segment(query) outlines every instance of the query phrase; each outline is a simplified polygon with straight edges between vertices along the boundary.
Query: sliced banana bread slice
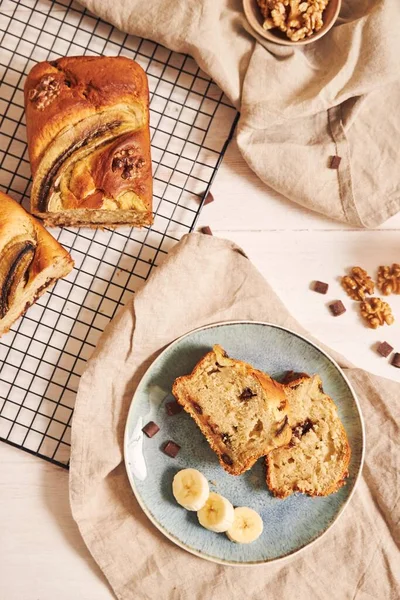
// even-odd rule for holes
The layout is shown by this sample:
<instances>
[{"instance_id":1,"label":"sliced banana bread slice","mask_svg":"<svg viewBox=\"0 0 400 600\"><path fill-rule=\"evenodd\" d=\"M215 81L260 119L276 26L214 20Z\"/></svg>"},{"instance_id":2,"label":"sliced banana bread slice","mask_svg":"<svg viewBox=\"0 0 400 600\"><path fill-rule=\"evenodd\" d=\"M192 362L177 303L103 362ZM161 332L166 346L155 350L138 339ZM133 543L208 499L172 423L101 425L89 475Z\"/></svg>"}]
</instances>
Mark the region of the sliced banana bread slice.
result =
<instances>
[{"instance_id":1,"label":"sliced banana bread slice","mask_svg":"<svg viewBox=\"0 0 400 600\"><path fill-rule=\"evenodd\" d=\"M239 475L250 468L257 460L275 448L288 443L291 438L291 429L288 423L288 403L283 386L245 362L229 358L221 346L215 345L212 351L206 354L195 367L191 374L177 378L173 385L172 391L177 401L193 418L218 456L221 465L230 474Z\"/></svg>"},{"instance_id":2,"label":"sliced banana bread slice","mask_svg":"<svg viewBox=\"0 0 400 600\"><path fill-rule=\"evenodd\" d=\"M302 377L286 385L286 392L289 403L289 422L292 428L292 437L288 446L271 451L266 458L268 487L277 497L284 498L295 492L300 492L313 496L325 496L335 492L345 484L351 452L346 433L338 415L336 406L331 398L324 393L321 378L317 375L310 377Z\"/></svg>"}]
</instances>

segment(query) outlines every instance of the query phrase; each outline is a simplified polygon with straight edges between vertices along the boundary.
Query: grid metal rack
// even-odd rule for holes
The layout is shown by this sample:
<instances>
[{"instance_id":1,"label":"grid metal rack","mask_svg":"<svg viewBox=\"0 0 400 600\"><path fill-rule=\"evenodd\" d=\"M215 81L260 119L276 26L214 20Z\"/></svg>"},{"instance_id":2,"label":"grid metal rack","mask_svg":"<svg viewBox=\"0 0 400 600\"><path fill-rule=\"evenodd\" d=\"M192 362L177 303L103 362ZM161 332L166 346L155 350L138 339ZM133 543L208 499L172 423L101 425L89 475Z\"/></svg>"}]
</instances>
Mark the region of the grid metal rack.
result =
<instances>
[{"instance_id":1,"label":"grid metal rack","mask_svg":"<svg viewBox=\"0 0 400 600\"><path fill-rule=\"evenodd\" d=\"M147 72L150 90L151 133L154 188L154 225L142 230L126 228L98 230L66 228L51 231L70 252L75 262L74 271L40 299L0 342L0 440L66 468L69 462L71 421L80 376L103 330L121 305L129 301L138 286L163 259L169 250L183 234L192 230L236 124L237 114L216 84L199 68L191 57L173 52L151 41L124 34L91 14L73 0L2 0L0 10L0 188L27 207L31 183L26 141L23 102L23 86L26 75L36 62L68 55L124 55L137 61Z\"/></svg>"}]
</instances>

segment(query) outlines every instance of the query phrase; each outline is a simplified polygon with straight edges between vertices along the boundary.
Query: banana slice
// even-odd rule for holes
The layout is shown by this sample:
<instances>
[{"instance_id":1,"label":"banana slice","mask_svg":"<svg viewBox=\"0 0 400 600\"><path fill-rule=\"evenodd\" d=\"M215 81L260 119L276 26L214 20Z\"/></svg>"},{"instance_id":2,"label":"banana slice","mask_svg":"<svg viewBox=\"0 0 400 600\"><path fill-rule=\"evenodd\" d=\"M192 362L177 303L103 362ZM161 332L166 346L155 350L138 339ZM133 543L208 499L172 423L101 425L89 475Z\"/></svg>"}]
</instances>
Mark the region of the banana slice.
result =
<instances>
[{"instance_id":1,"label":"banana slice","mask_svg":"<svg viewBox=\"0 0 400 600\"><path fill-rule=\"evenodd\" d=\"M202 473L195 469L188 468L180 471L174 477L172 486L173 494L177 502L186 509L190 511L197 511L201 509L207 501L209 494L209 488L208 481Z\"/></svg>"},{"instance_id":2,"label":"banana slice","mask_svg":"<svg viewBox=\"0 0 400 600\"><path fill-rule=\"evenodd\" d=\"M226 532L229 528L233 526L234 516L234 510L232 504L225 498L217 493L211 492L204 506L197 512L198 519L201 525L207 529L216 532Z\"/></svg>"},{"instance_id":3,"label":"banana slice","mask_svg":"<svg viewBox=\"0 0 400 600\"><path fill-rule=\"evenodd\" d=\"M255 541L261 534L263 530L263 522L259 514L255 511L247 507L238 507L234 509L234 520L232 525L226 532L229 539L234 542L247 544Z\"/></svg>"}]
</instances>

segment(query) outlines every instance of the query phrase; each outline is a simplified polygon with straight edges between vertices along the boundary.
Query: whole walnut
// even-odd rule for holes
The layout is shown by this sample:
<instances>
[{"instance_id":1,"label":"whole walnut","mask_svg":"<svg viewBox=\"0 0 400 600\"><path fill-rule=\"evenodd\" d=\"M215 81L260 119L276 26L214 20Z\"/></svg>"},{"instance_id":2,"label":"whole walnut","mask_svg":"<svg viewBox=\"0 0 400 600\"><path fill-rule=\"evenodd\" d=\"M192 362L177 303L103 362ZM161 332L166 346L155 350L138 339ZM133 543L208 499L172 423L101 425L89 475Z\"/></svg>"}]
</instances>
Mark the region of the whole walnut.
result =
<instances>
[{"instance_id":1,"label":"whole walnut","mask_svg":"<svg viewBox=\"0 0 400 600\"><path fill-rule=\"evenodd\" d=\"M383 295L400 294L400 264L394 263L392 267L388 266L380 266L378 270L378 286L381 291Z\"/></svg>"},{"instance_id":2,"label":"whole walnut","mask_svg":"<svg viewBox=\"0 0 400 600\"><path fill-rule=\"evenodd\" d=\"M360 311L362 316L371 328L375 329L385 324L392 325L394 321L391 309L388 303L379 298L374 297L367 299L360 304Z\"/></svg>"},{"instance_id":3,"label":"whole walnut","mask_svg":"<svg viewBox=\"0 0 400 600\"><path fill-rule=\"evenodd\" d=\"M359 301L364 300L367 294L371 295L375 292L375 287L374 283L366 271L360 267L355 266L351 270L351 275L342 278L342 285L348 295L353 299Z\"/></svg>"}]
</instances>

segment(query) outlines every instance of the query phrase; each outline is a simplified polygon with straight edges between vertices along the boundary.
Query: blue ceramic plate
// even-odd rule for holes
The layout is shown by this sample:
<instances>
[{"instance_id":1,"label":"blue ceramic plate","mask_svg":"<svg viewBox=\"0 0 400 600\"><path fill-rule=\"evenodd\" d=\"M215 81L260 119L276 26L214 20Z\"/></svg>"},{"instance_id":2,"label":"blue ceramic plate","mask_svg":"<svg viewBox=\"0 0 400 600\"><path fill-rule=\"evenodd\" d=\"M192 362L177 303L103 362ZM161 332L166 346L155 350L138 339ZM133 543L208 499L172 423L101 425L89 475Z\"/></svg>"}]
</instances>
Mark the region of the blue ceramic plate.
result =
<instances>
[{"instance_id":1,"label":"blue ceramic plate","mask_svg":"<svg viewBox=\"0 0 400 600\"><path fill-rule=\"evenodd\" d=\"M320 349L304 338L286 329L266 323L248 322L231 322L213 325L192 331L174 342L155 360L142 379L135 393L127 419L124 448L127 473L134 493L143 510L155 526L177 545L198 556L219 563L233 565L254 565L275 561L294 554L319 538L333 525L351 498L362 467L364 448L364 426L359 406L353 390L339 366ZM216 343L221 344L231 357L245 361L277 378L288 370L320 374L325 390L335 400L351 446L352 455L347 483L340 491L328 497L312 498L297 493L284 500L274 498L265 485L264 460L260 459L251 469L241 476L232 476L225 472L191 417L183 411L174 416L167 416L165 404L173 399L170 391L175 377L190 373L197 362ZM172 480L178 470L190 467L200 470L209 479L210 489L228 498L234 506L248 506L258 511L264 521L264 532L253 544L241 545L230 542L225 534L214 533L201 527L194 512L188 512L177 504L172 494ZM182 448L174 460L162 453L162 447L168 439L175 441ZM158 424L160 431L150 439L143 435L141 429L151 420Z\"/></svg>"}]
</instances>

